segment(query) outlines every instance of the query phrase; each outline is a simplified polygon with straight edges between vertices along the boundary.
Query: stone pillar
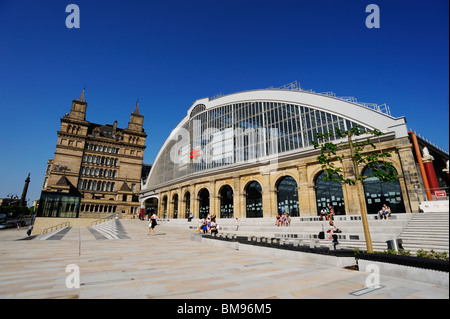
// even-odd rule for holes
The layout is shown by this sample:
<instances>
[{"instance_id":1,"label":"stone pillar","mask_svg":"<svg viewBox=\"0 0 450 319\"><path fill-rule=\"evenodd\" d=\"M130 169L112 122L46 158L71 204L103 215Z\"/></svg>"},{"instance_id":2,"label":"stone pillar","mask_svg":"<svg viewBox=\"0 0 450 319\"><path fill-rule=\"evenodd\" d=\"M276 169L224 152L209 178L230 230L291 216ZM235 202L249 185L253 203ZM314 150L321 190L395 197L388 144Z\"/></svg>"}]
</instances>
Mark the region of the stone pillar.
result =
<instances>
[{"instance_id":1,"label":"stone pillar","mask_svg":"<svg viewBox=\"0 0 450 319\"><path fill-rule=\"evenodd\" d=\"M273 209L272 205L273 189L270 183L270 174L263 174L262 177L263 185L261 185L262 191L262 196L263 216L264 218L268 218L272 217L273 212L272 209Z\"/></svg>"},{"instance_id":2,"label":"stone pillar","mask_svg":"<svg viewBox=\"0 0 450 319\"><path fill-rule=\"evenodd\" d=\"M360 215L362 210L360 201L359 192L363 192L362 193L365 197L363 185L361 182L361 189L356 185L350 185L346 183L343 183L343 187L344 201L346 209L346 214L351 215ZM353 164L351 159L347 159L343 161L343 165L344 177L355 180L355 174Z\"/></svg>"},{"instance_id":3,"label":"stone pillar","mask_svg":"<svg viewBox=\"0 0 450 319\"><path fill-rule=\"evenodd\" d=\"M200 218L199 213L199 204L198 189L194 185L193 192L191 195L191 200L192 212L193 214L195 219L199 219Z\"/></svg>"},{"instance_id":4,"label":"stone pillar","mask_svg":"<svg viewBox=\"0 0 450 319\"><path fill-rule=\"evenodd\" d=\"M236 218L240 218L245 217L243 214L241 207L242 197L242 191L240 187L240 180L238 176L234 176L233 179L233 217Z\"/></svg>"},{"instance_id":5,"label":"stone pillar","mask_svg":"<svg viewBox=\"0 0 450 319\"><path fill-rule=\"evenodd\" d=\"M436 190L439 190L439 186L433 164L434 157L430 155L428 150L425 146L423 149L423 158L422 158L427 177L429 186L430 188L431 194L434 195Z\"/></svg>"},{"instance_id":6,"label":"stone pillar","mask_svg":"<svg viewBox=\"0 0 450 319\"><path fill-rule=\"evenodd\" d=\"M20 206L26 206L27 202L26 199L27 192L30 181L30 173L29 173L27 178L26 178L22 194L20 201Z\"/></svg>"},{"instance_id":7,"label":"stone pillar","mask_svg":"<svg viewBox=\"0 0 450 319\"><path fill-rule=\"evenodd\" d=\"M411 212L419 212L419 206L422 199L422 192L420 179L421 177L417 169L412 148L412 145L408 142L407 147L398 148L398 152L401 166L403 172L399 172L397 173L402 174L404 183L406 188L406 194L403 193L402 195L406 208L408 200Z\"/></svg>"},{"instance_id":8,"label":"stone pillar","mask_svg":"<svg viewBox=\"0 0 450 319\"><path fill-rule=\"evenodd\" d=\"M449 161L447 160L446 164L446 168L442 170L443 172L447 174L447 180L449 180Z\"/></svg>"},{"instance_id":9,"label":"stone pillar","mask_svg":"<svg viewBox=\"0 0 450 319\"><path fill-rule=\"evenodd\" d=\"M299 206L299 215L302 216L310 216L311 212L310 205L309 192L310 190L308 185L307 174L307 169L306 164L297 167L298 173L298 177L299 183L298 187L299 191L298 190Z\"/></svg>"}]
</instances>

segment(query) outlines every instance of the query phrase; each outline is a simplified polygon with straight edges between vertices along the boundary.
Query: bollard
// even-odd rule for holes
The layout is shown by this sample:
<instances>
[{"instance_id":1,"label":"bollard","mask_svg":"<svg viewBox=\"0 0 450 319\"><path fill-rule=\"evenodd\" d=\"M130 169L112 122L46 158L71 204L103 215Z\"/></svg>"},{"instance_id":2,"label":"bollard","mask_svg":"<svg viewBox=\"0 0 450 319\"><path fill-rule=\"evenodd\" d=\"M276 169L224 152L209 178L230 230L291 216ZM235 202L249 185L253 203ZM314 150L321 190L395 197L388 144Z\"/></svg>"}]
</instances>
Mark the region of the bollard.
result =
<instances>
[{"instance_id":1,"label":"bollard","mask_svg":"<svg viewBox=\"0 0 450 319\"><path fill-rule=\"evenodd\" d=\"M404 250L403 246L402 245L402 239L393 239L395 240L390 240L386 241L388 248L388 250L392 250L396 252L399 252L399 250Z\"/></svg>"}]
</instances>

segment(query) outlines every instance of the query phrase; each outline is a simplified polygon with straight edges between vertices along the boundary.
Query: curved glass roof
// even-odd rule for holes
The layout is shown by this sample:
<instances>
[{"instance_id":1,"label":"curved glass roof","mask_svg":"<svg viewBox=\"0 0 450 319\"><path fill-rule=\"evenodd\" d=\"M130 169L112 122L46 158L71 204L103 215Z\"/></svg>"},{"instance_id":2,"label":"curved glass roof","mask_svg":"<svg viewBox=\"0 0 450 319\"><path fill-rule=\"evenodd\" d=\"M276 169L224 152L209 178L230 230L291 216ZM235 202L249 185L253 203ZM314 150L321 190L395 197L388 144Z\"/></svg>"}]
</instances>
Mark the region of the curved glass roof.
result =
<instances>
[{"instance_id":1,"label":"curved glass roof","mask_svg":"<svg viewBox=\"0 0 450 319\"><path fill-rule=\"evenodd\" d=\"M397 135L407 134L406 129L404 118L396 119L389 115L381 113L351 102L327 96L304 92L297 92L268 89L269 90L248 91L220 97L214 100L204 99L196 101L188 111L187 115L173 131L158 154L143 190L153 190L186 177L195 176L221 168L248 163L253 164L264 159L285 154L299 152L313 147L311 143L315 138L315 134L333 132L336 127L342 130L348 130L356 124L368 130L395 131ZM397 129L403 124L405 128Z\"/></svg>"}]
</instances>

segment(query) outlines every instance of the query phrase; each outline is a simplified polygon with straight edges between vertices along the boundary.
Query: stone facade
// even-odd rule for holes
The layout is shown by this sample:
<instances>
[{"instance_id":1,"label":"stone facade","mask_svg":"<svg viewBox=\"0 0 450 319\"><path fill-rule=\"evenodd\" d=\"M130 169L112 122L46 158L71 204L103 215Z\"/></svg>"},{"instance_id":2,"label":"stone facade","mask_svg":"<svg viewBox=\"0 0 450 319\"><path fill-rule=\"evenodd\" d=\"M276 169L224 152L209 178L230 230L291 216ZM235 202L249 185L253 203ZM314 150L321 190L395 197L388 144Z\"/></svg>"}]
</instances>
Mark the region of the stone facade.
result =
<instances>
[{"instance_id":1,"label":"stone facade","mask_svg":"<svg viewBox=\"0 0 450 319\"><path fill-rule=\"evenodd\" d=\"M178 211L177 218L186 218L187 208L194 214L194 218L199 218L199 207L200 203L199 194L202 189L207 189L210 195L209 200L210 213L220 216L220 191L225 185L229 185L233 191L233 217L246 218L246 187L253 181L257 181L262 187L262 206L264 218L274 218L278 212L277 185L281 178L288 176L292 177L297 184L299 216L317 216L318 212L315 185L317 176L323 171L317 160L318 150L311 150L297 153L284 158L279 158L276 170L264 173L258 165L249 165L236 169L225 169L213 173L200 175L196 178L191 177L163 187L158 190L158 201L157 208L159 217L175 218L174 211ZM398 174L398 180L401 190L401 195L405 208L405 213L418 212L420 196L419 175L415 165L412 145L408 137L396 138L394 134L387 134L377 145L377 150L390 151L393 156L387 160L392 162ZM349 185L342 183L346 215L361 214L361 200L360 196L364 196L363 184ZM354 175L352 166L350 161L335 164L342 167L346 177L350 177ZM185 196L188 192L190 196L189 207L186 206ZM143 207L152 196L142 199ZM178 195L178 201L173 201L174 195ZM361 173L365 167L359 167ZM173 206L178 202L178 207Z\"/></svg>"},{"instance_id":2,"label":"stone facade","mask_svg":"<svg viewBox=\"0 0 450 319\"><path fill-rule=\"evenodd\" d=\"M78 217L96 217L113 213L122 213L127 216L139 212L138 194L140 190L140 182L145 145L146 134L143 128L143 115L139 114L139 108L137 103L126 129L117 128L117 121L112 124L103 125L92 123L86 120L87 103L84 98L84 90L79 99L73 100L70 113L61 118L61 129L57 132L58 139L53 159L48 161L42 191L49 192L59 192L58 184L64 176L71 185L81 193L81 203L79 209Z\"/></svg>"}]
</instances>

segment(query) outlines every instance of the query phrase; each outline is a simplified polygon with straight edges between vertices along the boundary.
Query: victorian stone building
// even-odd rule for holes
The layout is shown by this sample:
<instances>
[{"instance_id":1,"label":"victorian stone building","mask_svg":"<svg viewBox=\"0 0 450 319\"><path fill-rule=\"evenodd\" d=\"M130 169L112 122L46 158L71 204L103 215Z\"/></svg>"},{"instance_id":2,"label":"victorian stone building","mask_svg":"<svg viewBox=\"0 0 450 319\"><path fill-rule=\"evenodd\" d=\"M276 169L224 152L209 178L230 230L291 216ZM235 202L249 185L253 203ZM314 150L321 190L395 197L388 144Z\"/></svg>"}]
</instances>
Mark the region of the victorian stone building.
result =
<instances>
[{"instance_id":1,"label":"victorian stone building","mask_svg":"<svg viewBox=\"0 0 450 319\"><path fill-rule=\"evenodd\" d=\"M73 100L70 112L62 117L54 158L48 161L43 184L41 198L37 217L96 217L117 213L128 216L136 214L139 210L138 194L140 190L140 182L145 145L146 134L143 128L143 116L139 112L139 107L137 102L126 128L119 128L116 121L112 124L100 124L92 123L86 120L87 103L83 91L79 99Z\"/></svg>"}]
</instances>

